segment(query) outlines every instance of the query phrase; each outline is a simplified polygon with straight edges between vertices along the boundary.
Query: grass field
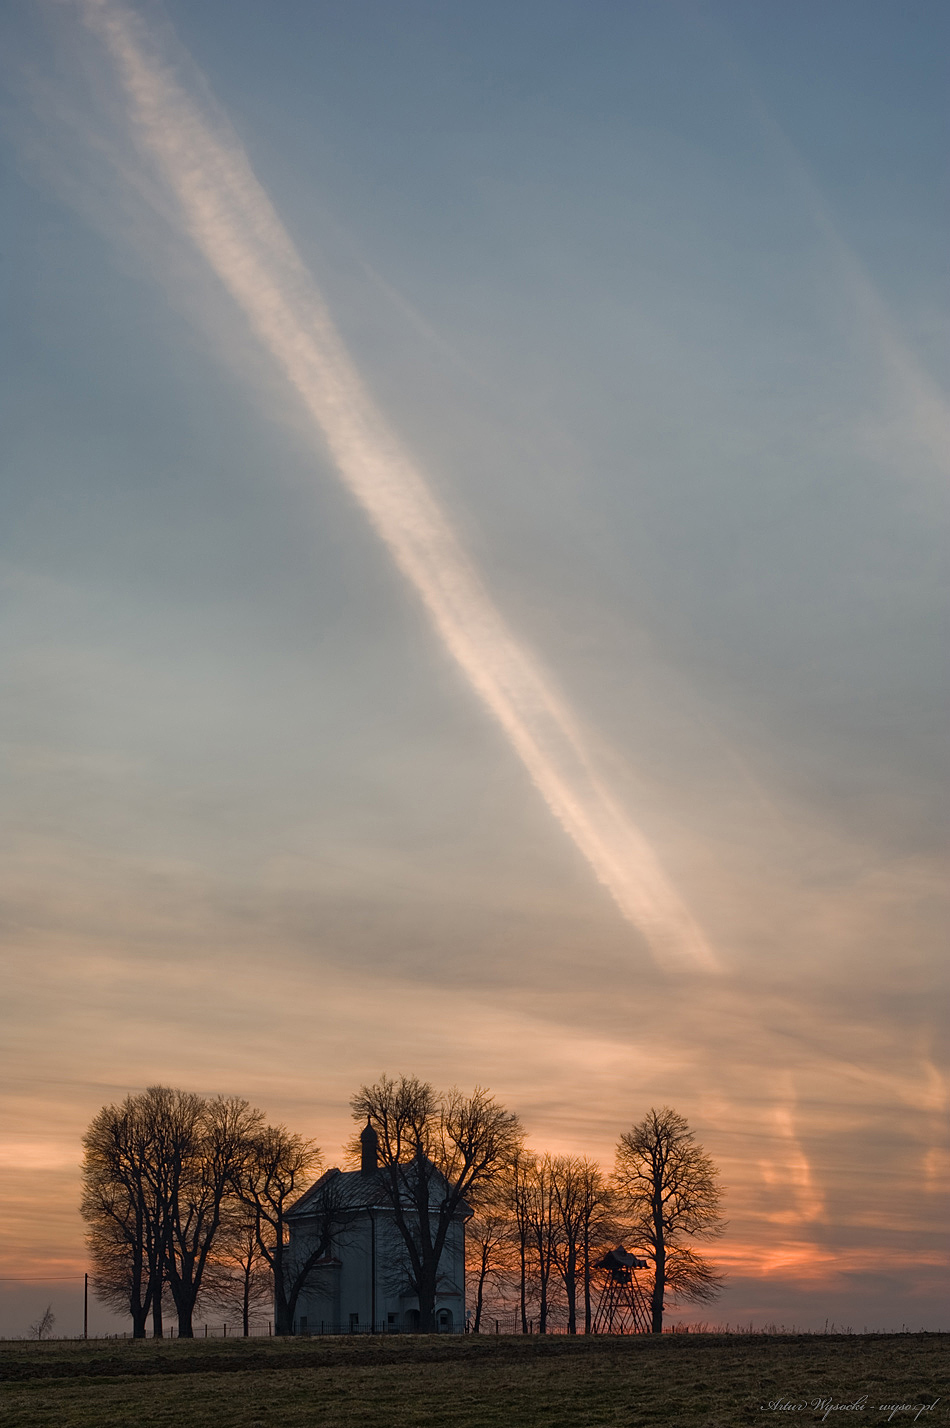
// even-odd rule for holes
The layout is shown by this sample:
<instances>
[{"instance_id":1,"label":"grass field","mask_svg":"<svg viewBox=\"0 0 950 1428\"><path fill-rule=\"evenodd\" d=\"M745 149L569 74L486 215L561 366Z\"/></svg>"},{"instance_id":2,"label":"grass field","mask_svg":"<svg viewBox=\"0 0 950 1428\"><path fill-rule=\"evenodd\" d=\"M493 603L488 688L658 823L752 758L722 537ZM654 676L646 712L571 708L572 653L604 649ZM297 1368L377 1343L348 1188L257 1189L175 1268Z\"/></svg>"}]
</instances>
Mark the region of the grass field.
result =
<instances>
[{"instance_id":1,"label":"grass field","mask_svg":"<svg viewBox=\"0 0 950 1428\"><path fill-rule=\"evenodd\" d=\"M508 1428L585 1428L595 1425L662 1425L666 1428L705 1428L823 1422L855 1428L884 1423L950 1423L950 1334L787 1336L680 1334L624 1338L402 1337L289 1340L104 1341L0 1344L0 1423L5 1428L241 1428Z\"/></svg>"}]
</instances>

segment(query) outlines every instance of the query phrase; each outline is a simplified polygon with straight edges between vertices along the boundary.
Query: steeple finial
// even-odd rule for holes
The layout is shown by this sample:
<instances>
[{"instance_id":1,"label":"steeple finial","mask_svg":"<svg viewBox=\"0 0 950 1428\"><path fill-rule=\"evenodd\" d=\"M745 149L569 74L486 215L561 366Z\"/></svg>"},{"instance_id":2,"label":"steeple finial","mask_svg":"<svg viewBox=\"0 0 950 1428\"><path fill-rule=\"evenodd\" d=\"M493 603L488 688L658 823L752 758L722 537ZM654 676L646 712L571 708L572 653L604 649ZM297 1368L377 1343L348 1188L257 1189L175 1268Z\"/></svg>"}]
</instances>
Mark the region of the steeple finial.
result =
<instances>
[{"instance_id":1,"label":"steeple finial","mask_svg":"<svg viewBox=\"0 0 950 1428\"><path fill-rule=\"evenodd\" d=\"M378 1168L379 1158L379 1143L377 1134L368 1116L366 1125L360 1135L361 1149L361 1174L366 1175L374 1175Z\"/></svg>"}]
</instances>

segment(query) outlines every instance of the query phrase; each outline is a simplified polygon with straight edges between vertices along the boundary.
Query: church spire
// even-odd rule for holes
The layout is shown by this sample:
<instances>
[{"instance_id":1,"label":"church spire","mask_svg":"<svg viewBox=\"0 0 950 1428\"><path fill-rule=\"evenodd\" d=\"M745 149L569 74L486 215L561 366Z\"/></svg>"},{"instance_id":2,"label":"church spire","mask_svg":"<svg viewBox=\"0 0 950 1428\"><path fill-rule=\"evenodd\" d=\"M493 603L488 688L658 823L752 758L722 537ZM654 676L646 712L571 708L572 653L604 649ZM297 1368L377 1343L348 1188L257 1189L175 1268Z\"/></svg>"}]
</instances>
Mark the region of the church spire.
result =
<instances>
[{"instance_id":1,"label":"church spire","mask_svg":"<svg viewBox=\"0 0 950 1428\"><path fill-rule=\"evenodd\" d=\"M379 1145L377 1134L368 1117L366 1125L360 1135L361 1149L361 1174L366 1175L374 1175L378 1167Z\"/></svg>"}]
</instances>

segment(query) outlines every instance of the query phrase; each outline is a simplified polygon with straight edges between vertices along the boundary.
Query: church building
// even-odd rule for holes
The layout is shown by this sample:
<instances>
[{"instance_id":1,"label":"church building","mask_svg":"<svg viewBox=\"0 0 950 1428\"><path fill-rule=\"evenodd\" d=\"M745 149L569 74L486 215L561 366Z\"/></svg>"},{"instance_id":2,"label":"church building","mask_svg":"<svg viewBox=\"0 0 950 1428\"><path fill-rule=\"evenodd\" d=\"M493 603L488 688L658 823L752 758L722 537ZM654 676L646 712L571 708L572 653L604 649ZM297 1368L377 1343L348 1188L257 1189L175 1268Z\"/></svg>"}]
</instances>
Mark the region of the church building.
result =
<instances>
[{"instance_id":1,"label":"church building","mask_svg":"<svg viewBox=\"0 0 950 1428\"><path fill-rule=\"evenodd\" d=\"M377 1134L368 1123L361 1135L361 1165L358 1171L329 1170L288 1210L289 1259L301 1265L319 1239L328 1191L339 1210L339 1229L335 1231L329 1252L314 1266L296 1304L295 1334L354 1332L417 1332L420 1326L419 1301L410 1283L407 1250L379 1164ZM443 1333L461 1332L465 1322L465 1223L472 1211L463 1201L449 1226L441 1261L436 1303L436 1331ZM433 1218L439 1214L445 1180L434 1170L430 1194Z\"/></svg>"}]
</instances>

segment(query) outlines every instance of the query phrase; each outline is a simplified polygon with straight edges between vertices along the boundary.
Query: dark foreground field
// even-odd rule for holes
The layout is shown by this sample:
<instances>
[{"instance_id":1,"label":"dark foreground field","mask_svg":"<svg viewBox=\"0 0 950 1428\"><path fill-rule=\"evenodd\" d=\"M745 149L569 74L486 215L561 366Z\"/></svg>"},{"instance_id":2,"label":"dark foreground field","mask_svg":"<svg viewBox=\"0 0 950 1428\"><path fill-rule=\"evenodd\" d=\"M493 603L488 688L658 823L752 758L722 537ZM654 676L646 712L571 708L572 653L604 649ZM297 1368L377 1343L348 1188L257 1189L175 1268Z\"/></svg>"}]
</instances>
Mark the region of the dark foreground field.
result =
<instances>
[{"instance_id":1,"label":"dark foreground field","mask_svg":"<svg viewBox=\"0 0 950 1428\"><path fill-rule=\"evenodd\" d=\"M381 1338L170 1342L8 1343L0 1345L0 1423L6 1428L327 1428L569 1428L593 1425L662 1425L666 1428L731 1428L735 1425L830 1424L864 1428L883 1423L950 1424L950 1334L883 1336L777 1336L667 1335L660 1338Z\"/></svg>"}]
</instances>

